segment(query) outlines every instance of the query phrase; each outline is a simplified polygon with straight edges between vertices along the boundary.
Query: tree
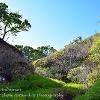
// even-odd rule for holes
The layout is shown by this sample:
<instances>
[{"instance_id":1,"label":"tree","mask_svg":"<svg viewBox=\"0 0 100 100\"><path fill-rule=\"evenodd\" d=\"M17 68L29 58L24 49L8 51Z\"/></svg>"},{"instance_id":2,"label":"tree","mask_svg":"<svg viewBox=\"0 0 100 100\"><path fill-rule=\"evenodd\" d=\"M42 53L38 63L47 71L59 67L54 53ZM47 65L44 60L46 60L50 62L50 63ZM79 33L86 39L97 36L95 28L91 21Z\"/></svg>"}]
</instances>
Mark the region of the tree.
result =
<instances>
[{"instance_id":1,"label":"tree","mask_svg":"<svg viewBox=\"0 0 100 100\"><path fill-rule=\"evenodd\" d=\"M31 48L33 47L20 45L15 45L16 48L23 52L23 53L29 62L31 62L40 58L45 57L45 55L40 51L36 49Z\"/></svg>"},{"instance_id":2,"label":"tree","mask_svg":"<svg viewBox=\"0 0 100 100\"><path fill-rule=\"evenodd\" d=\"M40 58L44 57L44 56L42 52L36 49L33 49L33 48L29 46L25 46L23 49L23 51L25 55L29 62L31 62Z\"/></svg>"},{"instance_id":3,"label":"tree","mask_svg":"<svg viewBox=\"0 0 100 100\"><path fill-rule=\"evenodd\" d=\"M41 51L45 56L51 55L49 54L56 52L54 51L58 51L52 47L49 46L51 45L46 45L48 46L42 46L37 48L37 50Z\"/></svg>"},{"instance_id":4,"label":"tree","mask_svg":"<svg viewBox=\"0 0 100 100\"><path fill-rule=\"evenodd\" d=\"M18 32L24 31L28 31L30 29L31 25L28 21L27 19L23 20L22 19L22 15L21 15L17 12L11 12L8 10L8 6L4 3L0 3L0 32L3 40L4 40L5 36L11 34L14 36L16 36Z\"/></svg>"},{"instance_id":5,"label":"tree","mask_svg":"<svg viewBox=\"0 0 100 100\"><path fill-rule=\"evenodd\" d=\"M15 45L16 48L23 52L23 45Z\"/></svg>"},{"instance_id":6,"label":"tree","mask_svg":"<svg viewBox=\"0 0 100 100\"><path fill-rule=\"evenodd\" d=\"M78 37L71 42L71 44L76 44L82 41L82 37L80 36Z\"/></svg>"},{"instance_id":7,"label":"tree","mask_svg":"<svg viewBox=\"0 0 100 100\"><path fill-rule=\"evenodd\" d=\"M32 47L28 46L19 45L15 45L16 48L23 52L23 53L29 62L30 61L33 59L34 52L34 49Z\"/></svg>"},{"instance_id":8,"label":"tree","mask_svg":"<svg viewBox=\"0 0 100 100\"><path fill-rule=\"evenodd\" d=\"M40 59L40 58L48 56L49 54L54 52L56 50L52 47L48 46L43 46L39 47L36 49L33 48L29 46L17 45L15 45L16 48L23 52L25 56L28 60L30 62L31 62L35 60Z\"/></svg>"}]
</instances>

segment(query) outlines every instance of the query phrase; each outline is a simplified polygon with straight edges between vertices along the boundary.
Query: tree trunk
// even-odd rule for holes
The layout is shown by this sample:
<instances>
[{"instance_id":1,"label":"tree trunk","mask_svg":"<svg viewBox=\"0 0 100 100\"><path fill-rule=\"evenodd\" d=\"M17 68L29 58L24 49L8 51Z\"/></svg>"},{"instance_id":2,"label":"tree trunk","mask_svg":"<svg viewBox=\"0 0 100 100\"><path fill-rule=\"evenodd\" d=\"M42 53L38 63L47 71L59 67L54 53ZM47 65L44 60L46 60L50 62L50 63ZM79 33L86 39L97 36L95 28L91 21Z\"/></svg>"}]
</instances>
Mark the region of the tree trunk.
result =
<instances>
[{"instance_id":1,"label":"tree trunk","mask_svg":"<svg viewBox=\"0 0 100 100\"><path fill-rule=\"evenodd\" d=\"M2 39L4 40L6 33L6 31L3 35Z\"/></svg>"},{"instance_id":2,"label":"tree trunk","mask_svg":"<svg viewBox=\"0 0 100 100\"><path fill-rule=\"evenodd\" d=\"M4 32L2 39L4 40L5 37L7 32L6 33L6 29L7 25L5 25Z\"/></svg>"}]
</instances>

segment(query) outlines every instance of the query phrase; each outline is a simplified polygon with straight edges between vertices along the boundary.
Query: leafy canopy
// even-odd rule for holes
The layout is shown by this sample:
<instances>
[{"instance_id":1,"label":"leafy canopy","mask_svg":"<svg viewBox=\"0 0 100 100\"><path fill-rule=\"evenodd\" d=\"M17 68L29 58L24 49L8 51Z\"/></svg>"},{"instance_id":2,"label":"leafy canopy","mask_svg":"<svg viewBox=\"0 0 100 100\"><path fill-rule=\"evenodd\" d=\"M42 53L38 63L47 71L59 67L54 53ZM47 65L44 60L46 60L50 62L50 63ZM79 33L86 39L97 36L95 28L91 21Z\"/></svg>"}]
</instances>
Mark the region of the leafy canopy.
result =
<instances>
[{"instance_id":1,"label":"leafy canopy","mask_svg":"<svg viewBox=\"0 0 100 100\"><path fill-rule=\"evenodd\" d=\"M11 12L8 10L8 6L4 3L0 3L0 32L2 36L3 41L5 37L5 36L9 34L9 33L15 36L16 36L18 32L24 31L28 31L31 26L31 25L28 21L27 19L23 20L22 19L22 15L21 15L17 12Z\"/></svg>"},{"instance_id":2,"label":"leafy canopy","mask_svg":"<svg viewBox=\"0 0 100 100\"><path fill-rule=\"evenodd\" d=\"M15 45L15 47L23 52L25 56L28 60L30 62L31 62L35 60L39 59L43 57L45 57L52 53L56 51L57 50L50 46L43 46L39 47L36 49L33 48L29 46L17 45Z\"/></svg>"}]
</instances>

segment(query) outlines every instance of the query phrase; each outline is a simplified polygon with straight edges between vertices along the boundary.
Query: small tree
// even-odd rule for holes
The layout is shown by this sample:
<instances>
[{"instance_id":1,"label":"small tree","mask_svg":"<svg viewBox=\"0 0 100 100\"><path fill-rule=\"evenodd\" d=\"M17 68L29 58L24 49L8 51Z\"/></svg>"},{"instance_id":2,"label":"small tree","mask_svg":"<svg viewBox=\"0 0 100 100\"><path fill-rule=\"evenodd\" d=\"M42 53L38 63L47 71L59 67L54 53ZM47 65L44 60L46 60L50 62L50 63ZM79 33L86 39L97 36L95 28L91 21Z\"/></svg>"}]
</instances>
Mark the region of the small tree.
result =
<instances>
[{"instance_id":1,"label":"small tree","mask_svg":"<svg viewBox=\"0 0 100 100\"><path fill-rule=\"evenodd\" d=\"M47 56L55 52L56 51L58 51L49 45L46 46L42 46L37 48L37 50L38 50L44 54L46 56Z\"/></svg>"},{"instance_id":2,"label":"small tree","mask_svg":"<svg viewBox=\"0 0 100 100\"><path fill-rule=\"evenodd\" d=\"M5 37L5 36L9 34L9 33L13 35L14 36L16 36L18 32L24 31L28 31L31 26L31 25L28 21L27 19L23 20L22 21L22 16L16 12L11 12L8 10L8 6L4 3L0 3L0 33L2 36L3 41Z\"/></svg>"}]
</instances>

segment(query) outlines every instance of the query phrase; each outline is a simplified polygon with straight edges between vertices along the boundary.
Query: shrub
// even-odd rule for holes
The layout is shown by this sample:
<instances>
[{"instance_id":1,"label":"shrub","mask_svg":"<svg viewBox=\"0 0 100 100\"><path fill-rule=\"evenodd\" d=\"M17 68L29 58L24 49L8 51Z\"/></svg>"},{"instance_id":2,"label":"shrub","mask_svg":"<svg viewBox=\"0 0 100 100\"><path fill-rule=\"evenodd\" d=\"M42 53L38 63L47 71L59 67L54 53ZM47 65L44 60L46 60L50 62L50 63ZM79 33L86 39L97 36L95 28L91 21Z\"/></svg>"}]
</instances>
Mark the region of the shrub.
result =
<instances>
[{"instance_id":1,"label":"shrub","mask_svg":"<svg viewBox=\"0 0 100 100\"><path fill-rule=\"evenodd\" d=\"M99 36L95 38L95 41L94 41L92 46L89 51L89 59L93 61L93 62L100 63L100 36Z\"/></svg>"},{"instance_id":2,"label":"shrub","mask_svg":"<svg viewBox=\"0 0 100 100\"><path fill-rule=\"evenodd\" d=\"M39 75L44 76L48 76L48 74L49 68L37 67L35 69L35 73L37 73Z\"/></svg>"},{"instance_id":3,"label":"shrub","mask_svg":"<svg viewBox=\"0 0 100 100\"><path fill-rule=\"evenodd\" d=\"M81 83L82 81L82 73L84 69L81 65L80 67L74 68L69 71L67 75L67 78L71 80L72 82Z\"/></svg>"},{"instance_id":4,"label":"shrub","mask_svg":"<svg viewBox=\"0 0 100 100\"><path fill-rule=\"evenodd\" d=\"M87 87L91 87L96 81L100 76L100 68L98 64L98 67L90 73L88 75L86 79L87 81Z\"/></svg>"},{"instance_id":5,"label":"shrub","mask_svg":"<svg viewBox=\"0 0 100 100\"><path fill-rule=\"evenodd\" d=\"M91 87L97 79L97 70L94 70L92 73L88 74L86 81L87 79L87 87Z\"/></svg>"}]
</instances>

